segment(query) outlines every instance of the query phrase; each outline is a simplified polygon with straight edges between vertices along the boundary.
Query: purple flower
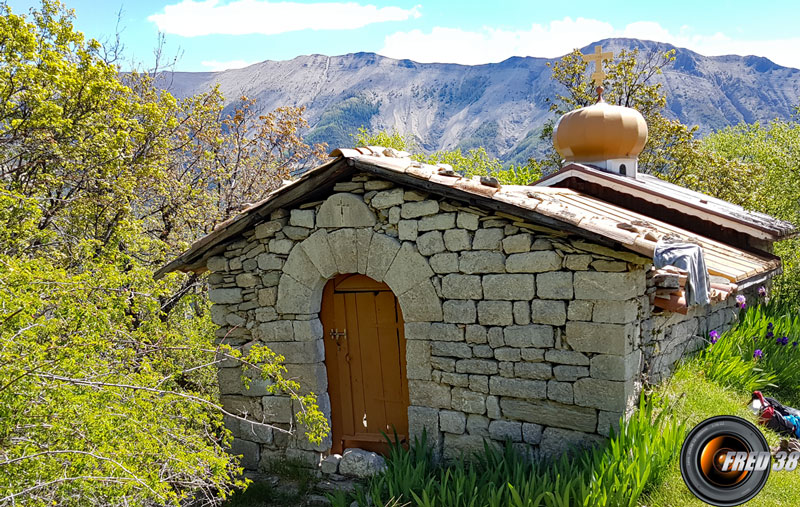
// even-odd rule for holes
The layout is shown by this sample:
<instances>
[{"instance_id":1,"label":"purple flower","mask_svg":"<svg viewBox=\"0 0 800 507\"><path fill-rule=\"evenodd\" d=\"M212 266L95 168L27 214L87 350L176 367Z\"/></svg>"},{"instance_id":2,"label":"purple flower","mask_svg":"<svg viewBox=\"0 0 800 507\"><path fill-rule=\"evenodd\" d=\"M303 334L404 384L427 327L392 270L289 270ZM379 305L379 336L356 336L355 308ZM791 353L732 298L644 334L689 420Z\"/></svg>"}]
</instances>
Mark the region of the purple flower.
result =
<instances>
[{"instance_id":1,"label":"purple flower","mask_svg":"<svg viewBox=\"0 0 800 507\"><path fill-rule=\"evenodd\" d=\"M787 336L782 336L784 337L778 338L776 340L776 344L782 345L783 346L787 345L789 340Z\"/></svg>"},{"instance_id":2,"label":"purple flower","mask_svg":"<svg viewBox=\"0 0 800 507\"><path fill-rule=\"evenodd\" d=\"M774 333L772 331L768 331L766 334L766 338L770 339L774 337Z\"/></svg>"},{"instance_id":3,"label":"purple flower","mask_svg":"<svg viewBox=\"0 0 800 507\"><path fill-rule=\"evenodd\" d=\"M761 358L763 355L763 353L761 349L756 349L754 352L753 356L755 360L756 359Z\"/></svg>"},{"instance_id":4,"label":"purple flower","mask_svg":"<svg viewBox=\"0 0 800 507\"><path fill-rule=\"evenodd\" d=\"M796 341L795 340L792 344L793 347L797 347L798 346L798 342Z\"/></svg>"},{"instance_id":5,"label":"purple flower","mask_svg":"<svg viewBox=\"0 0 800 507\"><path fill-rule=\"evenodd\" d=\"M746 308L746 299L744 295L739 295L735 297L736 301L736 306L742 309Z\"/></svg>"},{"instance_id":6,"label":"purple flower","mask_svg":"<svg viewBox=\"0 0 800 507\"><path fill-rule=\"evenodd\" d=\"M774 326L772 322L769 322L767 326L767 330L770 331L774 328Z\"/></svg>"},{"instance_id":7,"label":"purple flower","mask_svg":"<svg viewBox=\"0 0 800 507\"><path fill-rule=\"evenodd\" d=\"M767 293L766 287L762 286L758 288L758 293L760 297L766 297Z\"/></svg>"},{"instance_id":8,"label":"purple flower","mask_svg":"<svg viewBox=\"0 0 800 507\"><path fill-rule=\"evenodd\" d=\"M717 342L719 338L719 333L715 330L713 330L709 332L709 336L711 344L715 344Z\"/></svg>"}]
</instances>

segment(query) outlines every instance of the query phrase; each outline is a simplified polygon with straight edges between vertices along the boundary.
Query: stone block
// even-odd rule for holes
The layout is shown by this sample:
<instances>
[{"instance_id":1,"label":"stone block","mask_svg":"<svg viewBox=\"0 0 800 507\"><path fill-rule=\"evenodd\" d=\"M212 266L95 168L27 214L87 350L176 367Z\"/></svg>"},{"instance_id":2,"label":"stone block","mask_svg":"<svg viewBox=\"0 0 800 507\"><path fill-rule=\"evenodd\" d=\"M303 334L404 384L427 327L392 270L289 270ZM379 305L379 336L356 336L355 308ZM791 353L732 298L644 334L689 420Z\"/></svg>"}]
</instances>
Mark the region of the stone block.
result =
<instances>
[{"instance_id":1,"label":"stone block","mask_svg":"<svg viewBox=\"0 0 800 507\"><path fill-rule=\"evenodd\" d=\"M586 254L569 254L564 259L564 267L569 270L574 271L585 271L589 269L589 265L593 260L593 256Z\"/></svg>"},{"instance_id":2,"label":"stone block","mask_svg":"<svg viewBox=\"0 0 800 507\"><path fill-rule=\"evenodd\" d=\"M486 397L486 402L487 416L491 419L501 419L502 415L499 404L499 397L490 395Z\"/></svg>"},{"instance_id":3,"label":"stone block","mask_svg":"<svg viewBox=\"0 0 800 507\"><path fill-rule=\"evenodd\" d=\"M625 355L633 350L634 335L636 327L632 324L608 324L602 323L567 321L564 339L574 350L582 352L592 352L616 355Z\"/></svg>"},{"instance_id":4,"label":"stone block","mask_svg":"<svg viewBox=\"0 0 800 507\"><path fill-rule=\"evenodd\" d=\"M483 300L478 302L478 320L480 324L485 325L507 326L513 324L512 302L508 301L499 301Z\"/></svg>"},{"instance_id":5,"label":"stone block","mask_svg":"<svg viewBox=\"0 0 800 507\"><path fill-rule=\"evenodd\" d=\"M306 394L313 392L318 394L326 392L328 387L327 370L323 362L318 362L314 363L305 363L301 364L295 363L289 363L285 364L287 371L284 378L296 381L300 386L300 394Z\"/></svg>"},{"instance_id":6,"label":"stone block","mask_svg":"<svg viewBox=\"0 0 800 507\"><path fill-rule=\"evenodd\" d=\"M569 365L587 366L590 364L590 360L585 354L578 352L567 350L555 349L547 350L545 357L548 362Z\"/></svg>"},{"instance_id":7,"label":"stone block","mask_svg":"<svg viewBox=\"0 0 800 507\"><path fill-rule=\"evenodd\" d=\"M495 420L490 422L488 429L490 438L499 441L505 441L509 440L513 442L523 442L522 429L522 423L513 421L507 421Z\"/></svg>"},{"instance_id":8,"label":"stone block","mask_svg":"<svg viewBox=\"0 0 800 507\"><path fill-rule=\"evenodd\" d=\"M289 226L285 226L282 230L283 234L289 239L297 241L302 240L308 237L311 231L312 230L301 227Z\"/></svg>"},{"instance_id":9,"label":"stone block","mask_svg":"<svg viewBox=\"0 0 800 507\"><path fill-rule=\"evenodd\" d=\"M267 287L269 288L260 289L258 292L258 304L262 307L274 306L276 302L277 298L277 287Z\"/></svg>"},{"instance_id":10,"label":"stone block","mask_svg":"<svg viewBox=\"0 0 800 507\"><path fill-rule=\"evenodd\" d=\"M272 423L291 423L293 418L292 407L292 398L281 396L264 396L261 400L263 409L264 419Z\"/></svg>"},{"instance_id":11,"label":"stone block","mask_svg":"<svg viewBox=\"0 0 800 507\"><path fill-rule=\"evenodd\" d=\"M338 472L340 462L343 457L339 454L330 454L323 459L321 463L321 469L322 473L327 474L337 474Z\"/></svg>"},{"instance_id":12,"label":"stone block","mask_svg":"<svg viewBox=\"0 0 800 507\"><path fill-rule=\"evenodd\" d=\"M504 328L500 327L491 327L487 332L487 340L490 347L495 348L501 347L505 345L504 338Z\"/></svg>"},{"instance_id":13,"label":"stone block","mask_svg":"<svg viewBox=\"0 0 800 507\"><path fill-rule=\"evenodd\" d=\"M522 348L527 347L548 348L554 346L553 328L545 325L532 324L524 326L509 326L504 329L504 343L509 346Z\"/></svg>"},{"instance_id":14,"label":"stone block","mask_svg":"<svg viewBox=\"0 0 800 507\"><path fill-rule=\"evenodd\" d=\"M519 348L501 347L494 350L494 357L499 361L521 361L521 353Z\"/></svg>"},{"instance_id":15,"label":"stone block","mask_svg":"<svg viewBox=\"0 0 800 507\"><path fill-rule=\"evenodd\" d=\"M442 372L447 372L451 373L455 372L456 359L452 358L445 357L433 356L431 359L431 364L433 368Z\"/></svg>"},{"instance_id":16,"label":"stone block","mask_svg":"<svg viewBox=\"0 0 800 507\"><path fill-rule=\"evenodd\" d=\"M364 228L356 230L356 241L357 263L357 272L362 274L366 273L368 267L370 246L374 235L371 229Z\"/></svg>"},{"instance_id":17,"label":"stone block","mask_svg":"<svg viewBox=\"0 0 800 507\"><path fill-rule=\"evenodd\" d=\"M219 326L223 326L227 324L226 316L232 312L231 307L225 305L215 304L211 306L210 314L212 322Z\"/></svg>"},{"instance_id":18,"label":"stone block","mask_svg":"<svg viewBox=\"0 0 800 507\"><path fill-rule=\"evenodd\" d=\"M214 273L224 272L228 270L229 266L228 261L225 257L221 256L215 256L209 258L206 262L206 266L208 270Z\"/></svg>"},{"instance_id":19,"label":"stone block","mask_svg":"<svg viewBox=\"0 0 800 507\"><path fill-rule=\"evenodd\" d=\"M598 354L591 358L590 374L594 378L606 380L623 381L634 379L639 374L640 370L641 351L637 350L630 354L623 356Z\"/></svg>"},{"instance_id":20,"label":"stone block","mask_svg":"<svg viewBox=\"0 0 800 507\"><path fill-rule=\"evenodd\" d=\"M473 352L473 356L477 358L494 358L494 349L488 345L484 344L479 345L472 345Z\"/></svg>"},{"instance_id":21,"label":"stone block","mask_svg":"<svg viewBox=\"0 0 800 507\"><path fill-rule=\"evenodd\" d=\"M237 367L235 368L220 368L217 372L218 386L221 395L239 395L243 394L242 368Z\"/></svg>"},{"instance_id":22,"label":"stone block","mask_svg":"<svg viewBox=\"0 0 800 507\"><path fill-rule=\"evenodd\" d=\"M303 342L273 342L269 344L269 348L277 354L284 356L286 363L306 364L324 361L324 348L322 339Z\"/></svg>"},{"instance_id":23,"label":"stone block","mask_svg":"<svg viewBox=\"0 0 800 507\"><path fill-rule=\"evenodd\" d=\"M465 329L465 339L467 343L478 344L483 344L487 343L487 331L484 326L476 325L468 325Z\"/></svg>"},{"instance_id":24,"label":"stone block","mask_svg":"<svg viewBox=\"0 0 800 507\"><path fill-rule=\"evenodd\" d=\"M430 277L434 274L429 265L426 259L415 250L411 243L404 243L401 247L387 271L383 279L392 290L398 297L408 290L418 285L423 281L428 281Z\"/></svg>"},{"instance_id":25,"label":"stone block","mask_svg":"<svg viewBox=\"0 0 800 507\"><path fill-rule=\"evenodd\" d=\"M526 301L515 301L513 304L513 311L514 323L518 325L525 325L530 324L531 320L531 310L530 303Z\"/></svg>"},{"instance_id":26,"label":"stone block","mask_svg":"<svg viewBox=\"0 0 800 507\"><path fill-rule=\"evenodd\" d=\"M435 383L431 381L409 379L408 385L409 391L409 399L411 404L421 406L447 409L451 408L451 395L449 386Z\"/></svg>"},{"instance_id":27,"label":"stone block","mask_svg":"<svg viewBox=\"0 0 800 507\"><path fill-rule=\"evenodd\" d=\"M561 258L555 251L534 251L509 255L506 261L506 270L510 273L539 273L561 269Z\"/></svg>"},{"instance_id":28,"label":"stone block","mask_svg":"<svg viewBox=\"0 0 800 507\"><path fill-rule=\"evenodd\" d=\"M286 223L286 219L280 220L273 220L269 221L256 225L254 231L256 239L265 239L274 236L277 232L281 230Z\"/></svg>"},{"instance_id":29,"label":"stone block","mask_svg":"<svg viewBox=\"0 0 800 507\"><path fill-rule=\"evenodd\" d=\"M342 458L339 463L339 473L342 475L359 479L365 479L378 474L384 471L386 467L385 459L376 453L356 448L350 448L343 451Z\"/></svg>"},{"instance_id":30,"label":"stone block","mask_svg":"<svg viewBox=\"0 0 800 507\"><path fill-rule=\"evenodd\" d=\"M262 271L281 270L283 266L284 260L276 255L271 253L262 253L256 257L258 269Z\"/></svg>"},{"instance_id":31,"label":"stone block","mask_svg":"<svg viewBox=\"0 0 800 507\"><path fill-rule=\"evenodd\" d=\"M439 426L441 431L454 434L463 434L466 427L466 417L465 413L448 410L443 410L439 412Z\"/></svg>"},{"instance_id":32,"label":"stone block","mask_svg":"<svg viewBox=\"0 0 800 507\"><path fill-rule=\"evenodd\" d=\"M431 351L430 342L414 340L410 340L406 342L406 362L407 378L411 379L430 380L432 368L431 363Z\"/></svg>"},{"instance_id":33,"label":"stone block","mask_svg":"<svg viewBox=\"0 0 800 507\"><path fill-rule=\"evenodd\" d=\"M588 321L592 320L593 305L595 304L591 301L581 300L573 300L568 303L567 317L569 320L584 321Z\"/></svg>"},{"instance_id":34,"label":"stone block","mask_svg":"<svg viewBox=\"0 0 800 507\"><path fill-rule=\"evenodd\" d=\"M639 302L635 299L620 301L597 301L593 306L593 312L592 319L594 322L607 323L628 323L638 320L639 314ZM686 333L690 335L694 333Z\"/></svg>"},{"instance_id":35,"label":"stone block","mask_svg":"<svg viewBox=\"0 0 800 507\"><path fill-rule=\"evenodd\" d=\"M400 220L397 225L398 227L398 238L402 241L415 241L418 236L418 224L416 220Z\"/></svg>"},{"instance_id":36,"label":"stone block","mask_svg":"<svg viewBox=\"0 0 800 507\"><path fill-rule=\"evenodd\" d=\"M489 437L489 419L485 416L473 413L468 415L467 419L466 428L467 432L471 435L478 435L482 437Z\"/></svg>"},{"instance_id":37,"label":"stone block","mask_svg":"<svg viewBox=\"0 0 800 507\"><path fill-rule=\"evenodd\" d=\"M327 228L356 227L371 227L375 225L376 221L375 215L364 202L360 196L348 193L336 193L327 198L320 207L317 213L316 222L316 227Z\"/></svg>"},{"instance_id":38,"label":"stone block","mask_svg":"<svg viewBox=\"0 0 800 507\"><path fill-rule=\"evenodd\" d=\"M383 281L387 271L394 261L401 247L400 243L395 239L389 236L382 234L374 234L370 243L367 265L366 276L378 281Z\"/></svg>"},{"instance_id":39,"label":"stone block","mask_svg":"<svg viewBox=\"0 0 800 507\"><path fill-rule=\"evenodd\" d=\"M447 230L455 227L455 213L440 213L435 215L423 217L419 219L418 228L420 232L435 230Z\"/></svg>"},{"instance_id":40,"label":"stone block","mask_svg":"<svg viewBox=\"0 0 800 507\"><path fill-rule=\"evenodd\" d=\"M554 401L568 405L573 404L573 387L571 382L561 382L553 380L549 380L547 387L547 398Z\"/></svg>"},{"instance_id":41,"label":"stone block","mask_svg":"<svg viewBox=\"0 0 800 507\"><path fill-rule=\"evenodd\" d=\"M239 395L222 395L219 399L224 410L232 414L249 419L258 420L263 420L263 410L259 398Z\"/></svg>"},{"instance_id":42,"label":"stone block","mask_svg":"<svg viewBox=\"0 0 800 507\"><path fill-rule=\"evenodd\" d=\"M515 364L514 371L516 377L535 380L547 380L553 377L551 365L541 362L519 362Z\"/></svg>"},{"instance_id":43,"label":"stone block","mask_svg":"<svg viewBox=\"0 0 800 507\"><path fill-rule=\"evenodd\" d=\"M623 300L632 299L645 293L645 276L642 270L621 273L588 271L575 273L574 279L575 285L575 299L602 300Z\"/></svg>"},{"instance_id":44,"label":"stone block","mask_svg":"<svg viewBox=\"0 0 800 507\"><path fill-rule=\"evenodd\" d=\"M300 246L320 274L322 278L326 279L331 277L338 272L337 266L332 254L330 245L328 241L328 233L324 230L320 230L315 232L300 243Z\"/></svg>"},{"instance_id":45,"label":"stone block","mask_svg":"<svg viewBox=\"0 0 800 507\"><path fill-rule=\"evenodd\" d=\"M452 409L468 413L480 414L484 414L486 410L486 395L463 388L456 387L452 389Z\"/></svg>"},{"instance_id":46,"label":"stone block","mask_svg":"<svg viewBox=\"0 0 800 507\"><path fill-rule=\"evenodd\" d=\"M440 436L439 421L439 409L425 406L409 406L408 410L409 432L409 442L423 439L423 434L426 436L427 442L433 449L435 459L439 453Z\"/></svg>"},{"instance_id":47,"label":"stone block","mask_svg":"<svg viewBox=\"0 0 800 507\"><path fill-rule=\"evenodd\" d=\"M459 299L463 300L470 299L483 299L483 294L481 280L480 276L472 275L449 274L442 278L442 296L449 299Z\"/></svg>"},{"instance_id":48,"label":"stone block","mask_svg":"<svg viewBox=\"0 0 800 507\"><path fill-rule=\"evenodd\" d=\"M534 362L540 362L544 360L544 354L545 350L538 348L521 348L521 356L523 361Z\"/></svg>"},{"instance_id":49,"label":"stone block","mask_svg":"<svg viewBox=\"0 0 800 507\"><path fill-rule=\"evenodd\" d=\"M398 296L398 301L402 310L405 322L434 321L441 321L443 316L441 302L432 283L428 279L424 279L416 286ZM391 288L393 284L389 284Z\"/></svg>"},{"instance_id":50,"label":"stone block","mask_svg":"<svg viewBox=\"0 0 800 507\"><path fill-rule=\"evenodd\" d=\"M436 341L464 342L464 327L448 323L435 322L431 324L429 339Z\"/></svg>"},{"instance_id":51,"label":"stone block","mask_svg":"<svg viewBox=\"0 0 800 507\"><path fill-rule=\"evenodd\" d=\"M310 229L313 229L315 225L315 211L312 209L294 209L290 211L289 224L293 226L302 227Z\"/></svg>"},{"instance_id":52,"label":"stone block","mask_svg":"<svg viewBox=\"0 0 800 507\"><path fill-rule=\"evenodd\" d=\"M621 412L625 411L628 405L628 399L633 393L633 382L620 382L604 380L587 377L575 381L573 388L574 392L575 404L580 406L598 408L608 411L616 411Z\"/></svg>"},{"instance_id":53,"label":"stone block","mask_svg":"<svg viewBox=\"0 0 800 507\"><path fill-rule=\"evenodd\" d=\"M298 314L296 313L309 314L318 312L320 307L322 291L315 291L288 275L284 274L281 277L278 289L278 296L275 308L278 313Z\"/></svg>"},{"instance_id":54,"label":"stone block","mask_svg":"<svg viewBox=\"0 0 800 507\"><path fill-rule=\"evenodd\" d=\"M538 297L544 299L571 299L573 296L573 279L572 272L564 271L555 271L553 272L543 273L536 275L537 293Z\"/></svg>"},{"instance_id":55,"label":"stone block","mask_svg":"<svg viewBox=\"0 0 800 507\"><path fill-rule=\"evenodd\" d=\"M385 190L394 187L394 183L388 181L382 180L369 180L364 183L364 188L366 191L379 190Z\"/></svg>"},{"instance_id":56,"label":"stone block","mask_svg":"<svg viewBox=\"0 0 800 507\"><path fill-rule=\"evenodd\" d=\"M431 231L426 233L419 235L417 239L417 246L419 253L426 256L430 256L444 251L445 247L441 231Z\"/></svg>"},{"instance_id":57,"label":"stone block","mask_svg":"<svg viewBox=\"0 0 800 507\"><path fill-rule=\"evenodd\" d=\"M442 307L443 309L444 321L450 323L461 323L470 324L476 322L476 307L474 301L466 300L449 300L444 302Z\"/></svg>"},{"instance_id":58,"label":"stone block","mask_svg":"<svg viewBox=\"0 0 800 507\"><path fill-rule=\"evenodd\" d=\"M527 400L508 398L501 398L500 405L504 418L543 425L589 432L595 432L597 421L596 411L591 408L579 407L571 405L566 405L546 400Z\"/></svg>"},{"instance_id":59,"label":"stone block","mask_svg":"<svg viewBox=\"0 0 800 507\"><path fill-rule=\"evenodd\" d=\"M483 251L465 251L460 254L459 265L460 271L467 274L498 273L505 273L505 257L501 252Z\"/></svg>"},{"instance_id":60,"label":"stone block","mask_svg":"<svg viewBox=\"0 0 800 507\"><path fill-rule=\"evenodd\" d=\"M370 204L373 208L380 209L385 209L390 208L393 206L401 206L404 202L403 195L404 191L401 187L379 192L372 197Z\"/></svg>"},{"instance_id":61,"label":"stone block","mask_svg":"<svg viewBox=\"0 0 800 507\"><path fill-rule=\"evenodd\" d=\"M522 233L507 237L502 240L502 247L504 252L508 254L522 253L530 251L531 243L531 235L527 233Z\"/></svg>"},{"instance_id":62,"label":"stone block","mask_svg":"<svg viewBox=\"0 0 800 507\"><path fill-rule=\"evenodd\" d=\"M461 359L456 362L456 370L458 373L477 374L489 375L496 374L498 371L497 361L486 359Z\"/></svg>"},{"instance_id":63,"label":"stone block","mask_svg":"<svg viewBox=\"0 0 800 507\"><path fill-rule=\"evenodd\" d=\"M437 341L431 341L431 354L437 356L461 358L472 358L472 351L470 346L465 343Z\"/></svg>"},{"instance_id":64,"label":"stone block","mask_svg":"<svg viewBox=\"0 0 800 507\"><path fill-rule=\"evenodd\" d=\"M485 275L482 282L484 296L486 299L503 300L531 300L535 295L535 285L534 276L530 274L500 274L496 275Z\"/></svg>"},{"instance_id":65,"label":"stone block","mask_svg":"<svg viewBox=\"0 0 800 507\"><path fill-rule=\"evenodd\" d=\"M524 399L546 399L546 382L542 381L501 377L496 376L490 378L490 394L500 396L509 396Z\"/></svg>"},{"instance_id":66,"label":"stone block","mask_svg":"<svg viewBox=\"0 0 800 507\"><path fill-rule=\"evenodd\" d=\"M461 460L474 461L477 455L482 455L484 451L484 444L485 438L477 435L460 435L446 434L444 438L443 447L443 458L445 462L455 462Z\"/></svg>"},{"instance_id":67,"label":"stone block","mask_svg":"<svg viewBox=\"0 0 800 507\"><path fill-rule=\"evenodd\" d=\"M239 457L239 462L242 467L249 470L255 470L258 468L260 457L260 451L259 444L257 443L242 439L234 439L228 452L230 455Z\"/></svg>"},{"instance_id":68,"label":"stone block","mask_svg":"<svg viewBox=\"0 0 800 507\"><path fill-rule=\"evenodd\" d=\"M269 445L273 443L274 439L274 433L272 428L268 425L252 422L238 420L238 438L242 438L256 443Z\"/></svg>"},{"instance_id":69,"label":"stone block","mask_svg":"<svg viewBox=\"0 0 800 507\"><path fill-rule=\"evenodd\" d=\"M459 211L457 218L457 226L464 229L471 230L477 230L479 226L479 221L480 217L473 213L463 211Z\"/></svg>"},{"instance_id":70,"label":"stone block","mask_svg":"<svg viewBox=\"0 0 800 507\"><path fill-rule=\"evenodd\" d=\"M472 250L499 250L501 246L501 242L503 238L504 234L503 230L499 228L491 228L487 229L479 229L475 231L472 243Z\"/></svg>"},{"instance_id":71,"label":"stone block","mask_svg":"<svg viewBox=\"0 0 800 507\"><path fill-rule=\"evenodd\" d=\"M557 381L574 381L580 378L589 376L589 368L584 366L568 365L558 365L553 368L553 373Z\"/></svg>"},{"instance_id":72,"label":"stone block","mask_svg":"<svg viewBox=\"0 0 800 507\"><path fill-rule=\"evenodd\" d=\"M331 249L331 253L337 268L337 273L358 273L358 246L356 240L356 233L354 229L349 228L345 228L328 233L328 241Z\"/></svg>"},{"instance_id":73,"label":"stone block","mask_svg":"<svg viewBox=\"0 0 800 507\"><path fill-rule=\"evenodd\" d=\"M252 335L256 339L266 343L273 342L289 342L295 339L294 336L293 321L285 320L278 320L276 321L266 322L259 325L251 330ZM321 332L319 338L321 338Z\"/></svg>"},{"instance_id":74,"label":"stone block","mask_svg":"<svg viewBox=\"0 0 800 507\"><path fill-rule=\"evenodd\" d=\"M469 387L469 376L465 374L462 374L450 372L441 372L441 383L447 384L451 386L464 387Z\"/></svg>"},{"instance_id":75,"label":"stone block","mask_svg":"<svg viewBox=\"0 0 800 507\"><path fill-rule=\"evenodd\" d=\"M590 448L601 443L603 439L596 435L590 435L581 431L573 431L556 428L545 428L539 448L542 457L553 458L557 457L567 452L576 453L583 449Z\"/></svg>"},{"instance_id":76,"label":"stone block","mask_svg":"<svg viewBox=\"0 0 800 507\"><path fill-rule=\"evenodd\" d=\"M404 200L408 202L417 202L425 200L429 194L418 190L405 190L404 195Z\"/></svg>"},{"instance_id":77,"label":"stone block","mask_svg":"<svg viewBox=\"0 0 800 507\"><path fill-rule=\"evenodd\" d=\"M545 324L557 326L565 325L566 319L566 312L565 303L562 301L536 299L531 302L531 319L534 324Z\"/></svg>"},{"instance_id":78,"label":"stone block","mask_svg":"<svg viewBox=\"0 0 800 507\"><path fill-rule=\"evenodd\" d=\"M291 250L294 244L294 242L288 239L272 239L269 243L269 248L270 252L277 254L288 254Z\"/></svg>"},{"instance_id":79,"label":"stone block","mask_svg":"<svg viewBox=\"0 0 800 507\"><path fill-rule=\"evenodd\" d=\"M283 272L308 287L315 288L324 278L299 243L293 248L284 265Z\"/></svg>"},{"instance_id":80,"label":"stone block","mask_svg":"<svg viewBox=\"0 0 800 507\"><path fill-rule=\"evenodd\" d=\"M401 217L404 219L412 219L437 214L439 211L439 205L437 201L433 200L423 200L425 201L409 202L405 202L401 207Z\"/></svg>"},{"instance_id":81,"label":"stone block","mask_svg":"<svg viewBox=\"0 0 800 507\"><path fill-rule=\"evenodd\" d=\"M234 304L241 303L243 300L241 288L217 288L208 290L208 297L211 302L217 304Z\"/></svg>"},{"instance_id":82,"label":"stone block","mask_svg":"<svg viewBox=\"0 0 800 507\"><path fill-rule=\"evenodd\" d=\"M617 272L625 272L628 268L626 262L616 261L612 261L608 260L598 259L591 263L591 267L596 271Z\"/></svg>"},{"instance_id":83,"label":"stone block","mask_svg":"<svg viewBox=\"0 0 800 507\"><path fill-rule=\"evenodd\" d=\"M454 253L441 253L431 256L429 260L431 267L435 273L443 274L448 273L454 273L458 271L458 255Z\"/></svg>"},{"instance_id":84,"label":"stone block","mask_svg":"<svg viewBox=\"0 0 800 507\"><path fill-rule=\"evenodd\" d=\"M623 415L621 412L609 412L601 410L598 413L598 422L597 433L604 436L609 437L611 428L618 434L620 427L620 421Z\"/></svg>"},{"instance_id":85,"label":"stone block","mask_svg":"<svg viewBox=\"0 0 800 507\"><path fill-rule=\"evenodd\" d=\"M469 389L472 391L481 393L488 394L489 392L488 376L482 375L469 375Z\"/></svg>"},{"instance_id":86,"label":"stone block","mask_svg":"<svg viewBox=\"0 0 800 507\"><path fill-rule=\"evenodd\" d=\"M447 250L457 252L457 251L468 250L471 248L471 240L469 234L466 229L452 229L444 231L444 243Z\"/></svg>"},{"instance_id":87,"label":"stone block","mask_svg":"<svg viewBox=\"0 0 800 507\"><path fill-rule=\"evenodd\" d=\"M542 425L533 423L522 423L522 435L524 443L532 444L536 444L540 443L544 429Z\"/></svg>"}]
</instances>

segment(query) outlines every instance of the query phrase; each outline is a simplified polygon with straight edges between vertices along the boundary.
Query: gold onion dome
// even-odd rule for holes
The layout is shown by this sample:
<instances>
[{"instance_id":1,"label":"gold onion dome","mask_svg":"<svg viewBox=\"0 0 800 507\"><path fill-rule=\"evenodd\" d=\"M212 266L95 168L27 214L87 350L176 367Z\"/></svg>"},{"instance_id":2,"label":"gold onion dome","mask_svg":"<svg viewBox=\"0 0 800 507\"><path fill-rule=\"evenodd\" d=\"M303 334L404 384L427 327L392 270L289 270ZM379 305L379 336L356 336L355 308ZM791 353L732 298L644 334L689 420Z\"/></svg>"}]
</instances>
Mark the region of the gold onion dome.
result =
<instances>
[{"instance_id":1,"label":"gold onion dome","mask_svg":"<svg viewBox=\"0 0 800 507\"><path fill-rule=\"evenodd\" d=\"M643 149L647 140L648 130L645 120L639 112L630 108L608 104L601 98L596 104L565 113L559 120L553 132L553 140L555 148L567 162L593 162L617 159L635 159Z\"/></svg>"}]
</instances>

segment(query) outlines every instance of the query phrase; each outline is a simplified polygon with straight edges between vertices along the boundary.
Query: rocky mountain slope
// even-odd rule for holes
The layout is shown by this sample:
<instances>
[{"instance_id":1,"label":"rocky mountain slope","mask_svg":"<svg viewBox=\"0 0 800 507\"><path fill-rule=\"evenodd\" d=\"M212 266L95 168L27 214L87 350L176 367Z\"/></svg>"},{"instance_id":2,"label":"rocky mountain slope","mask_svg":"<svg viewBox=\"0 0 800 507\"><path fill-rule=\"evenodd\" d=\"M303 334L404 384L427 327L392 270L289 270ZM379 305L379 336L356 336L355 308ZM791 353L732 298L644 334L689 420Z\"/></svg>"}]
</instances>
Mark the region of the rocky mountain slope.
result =
<instances>
[{"instance_id":1,"label":"rocky mountain slope","mask_svg":"<svg viewBox=\"0 0 800 507\"><path fill-rule=\"evenodd\" d=\"M352 145L351 134L363 125L371 129L394 129L414 136L424 151L484 146L494 155L508 161L521 161L542 149L538 134L543 124L552 117L545 99L555 96L556 88L544 58L513 57L499 63L471 66L452 64L429 64L388 58L372 53L357 53L338 56L308 55L285 61L266 61L243 68L214 73L178 72L165 77L164 86L179 97L198 92L218 83L227 100L232 101L243 95L256 98L265 111L284 105L304 105L311 128L306 134L307 140L327 142L331 148ZM676 48L676 59L660 78L667 96L669 115L689 125L699 125L701 134L742 122L765 122L775 118L788 119L800 101L800 70L780 66L765 58L750 56L729 56L707 57L686 49ZM634 39L607 39L600 42L606 50L639 47L642 52L672 49L672 45ZM584 54L593 48L593 44L583 48Z\"/></svg>"}]
</instances>

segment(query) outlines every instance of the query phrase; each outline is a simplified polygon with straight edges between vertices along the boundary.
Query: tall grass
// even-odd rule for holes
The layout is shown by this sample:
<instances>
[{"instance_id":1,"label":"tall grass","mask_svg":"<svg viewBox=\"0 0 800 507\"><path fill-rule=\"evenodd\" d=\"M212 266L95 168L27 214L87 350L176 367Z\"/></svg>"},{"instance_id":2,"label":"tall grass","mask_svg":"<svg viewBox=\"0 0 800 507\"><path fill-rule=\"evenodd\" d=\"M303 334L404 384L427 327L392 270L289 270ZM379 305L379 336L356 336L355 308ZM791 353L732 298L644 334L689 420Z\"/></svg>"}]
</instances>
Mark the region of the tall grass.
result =
<instances>
[{"instance_id":1,"label":"tall grass","mask_svg":"<svg viewBox=\"0 0 800 507\"><path fill-rule=\"evenodd\" d=\"M572 457L565 455L554 461L537 461L532 463L521 455L509 442L501 449L485 444L482 452L447 466L434 466L431 449L424 436L407 449L392 444L386 470L349 498L339 495L330 497L334 506L345 506L355 499L359 505L412 505L424 507L493 507L497 506L528 507L611 506L635 506L639 497L662 475L679 450L686 432L685 424L673 418L665 401L655 396L646 399L643 394L639 410L627 421L622 422L620 431L612 434L606 445L576 453Z\"/></svg>"},{"instance_id":2,"label":"tall grass","mask_svg":"<svg viewBox=\"0 0 800 507\"><path fill-rule=\"evenodd\" d=\"M800 314L789 305L777 302L752 306L741 312L739 324L731 330L721 335L716 343L710 345L703 351L698 359L702 365L705 376L709 379L721 384L743 391L763 390L795 400L800 398L800 387L797 383L797 377L800 372Z\"/></svg>"}]
</instances>

